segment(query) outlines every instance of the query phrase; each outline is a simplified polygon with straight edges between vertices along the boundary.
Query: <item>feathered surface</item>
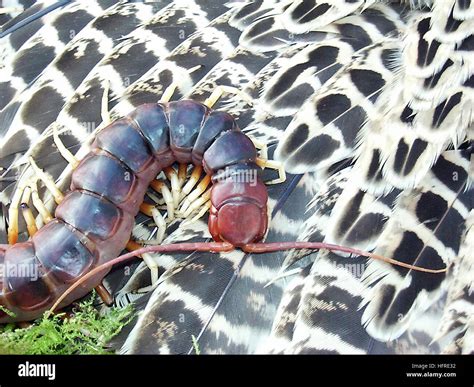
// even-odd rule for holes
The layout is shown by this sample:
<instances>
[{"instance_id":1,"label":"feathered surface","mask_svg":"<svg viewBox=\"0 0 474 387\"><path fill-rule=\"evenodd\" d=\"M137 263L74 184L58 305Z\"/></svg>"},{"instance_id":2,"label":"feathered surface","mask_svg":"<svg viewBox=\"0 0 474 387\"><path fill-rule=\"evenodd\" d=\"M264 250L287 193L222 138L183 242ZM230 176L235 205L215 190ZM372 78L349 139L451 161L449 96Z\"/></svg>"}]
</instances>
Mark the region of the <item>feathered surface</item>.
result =
<instances>
[{"instance_id":1,"label":"feathered surface","mask_svg":"<svg viewBox=\"0 0 474 387\"><path fill-rule=\"evenodd\" d=\"M447 274L422 273L359 257L326 252L294 251L266 254L214 253L154 255L161 277L152 290L144 294L136 292L150 283L149 271L143 262L116 269L106 280L120 306L133 301L140 314L113 343L121 353L192 353L198 348L203 353L472 353L474 349L473 249L474 173L473 160L474 3L466 0L409 1L400 3L369 0L263 0L225 4L207 0L136 2L106 0L11 2L26 9L6 17L0 42L0 173L2 231L9 202L30 155L65 188L71 171L51 140L54 127L67 147L79 156L86 154L90 138L101 123L100 100L107 89L111 117L121 117L140 104L157 101L166 87L179 80L174 99L185 97L203 102L218 85L235 86L253 98L251 106L239 96L224 96L215 107L233 114L242 130L270 146L272 157L282 162L289 173L285 183L269 187L270 226L266 241L325 241L370 251L408 263L434 269L449 267ZM193 223L171 224L164 243L210 240L206 218ZM148 239L154 230L146 216L139 215L133 235L139 239ZM48 205L54 205L46 191L42 193Z\"/></svg>"}]
</instances>

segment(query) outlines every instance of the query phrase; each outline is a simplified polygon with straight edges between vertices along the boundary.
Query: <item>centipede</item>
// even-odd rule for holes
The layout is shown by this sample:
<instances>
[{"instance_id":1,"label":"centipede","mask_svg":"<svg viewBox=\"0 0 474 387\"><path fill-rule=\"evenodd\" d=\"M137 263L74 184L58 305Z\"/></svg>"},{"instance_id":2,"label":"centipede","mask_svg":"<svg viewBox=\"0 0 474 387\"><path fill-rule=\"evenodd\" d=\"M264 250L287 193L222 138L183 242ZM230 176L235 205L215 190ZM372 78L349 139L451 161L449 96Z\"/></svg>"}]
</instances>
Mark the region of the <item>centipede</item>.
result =
<instances>
[{"instance_id":1,"label":"centipede","mask_svg":"<svg viewBox=\"0 0 474 387\"><path fill-rule=\"evenodd\" d=\"M266 185L261 176L262 169L271 164L259 155L256 143L240 129L232 115L212 108L217 98L212 95L203 103L192 100L169 101L164 97L159 101L138 106L131 113L108 124L97 133L88 153L74 165L69 192L62 194L49 180L43 179L55 195L57 206L53 216L44 213L45 226L37 229L28 221L30 237L27 241L17 242L18 233L17 222L18 208L11 209L8 245L0 245L0 262L5 266L27 267L33 265L39 269L35 278L5 273L0 277L0 323L29 321L39 318L45 311L61 309L95 289L102 290L98 293L107 302L101 282L114 265L147 253L191 251L227 252L237 248L251 254L292 249L326 249L356 254L417 270L433 273L443 272L447 269L435 270L409 265L397 260L342 246L310 242L263 243L269 224L267 211L268 197ZM155 208L143 202L149 185L159 191L163 187L157 179L158 174L177 163L181 166L192 164L196 168L192 175L200 175L203 170L211 186L202 196L209 211L208 227L214 242L162 244L146 246L137 245L124 255L119 255L129 244L136 215L141 210L162 223ZM169 216L173 214L174 206L183 198L173 192L161 190L166 199ZM256 179L237 179L237 177L253 175ZM274 183L284 180L284 173L279 178ZM193 207L192 200L188 199L188 207ZM190 190L185 186L183 190L186 195Z\"/></svg>"}]
</instances>

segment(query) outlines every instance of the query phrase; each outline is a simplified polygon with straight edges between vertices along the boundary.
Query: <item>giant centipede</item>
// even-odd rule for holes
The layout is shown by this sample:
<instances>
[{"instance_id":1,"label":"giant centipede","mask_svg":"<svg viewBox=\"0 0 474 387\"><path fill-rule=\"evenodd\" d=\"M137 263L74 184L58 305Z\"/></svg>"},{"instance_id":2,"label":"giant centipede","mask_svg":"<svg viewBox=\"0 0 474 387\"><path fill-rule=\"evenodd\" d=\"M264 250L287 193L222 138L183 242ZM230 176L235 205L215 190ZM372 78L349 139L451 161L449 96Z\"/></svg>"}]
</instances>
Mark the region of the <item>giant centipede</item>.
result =
<instances>
[{"instance_id":1,"label":"giant centipede","mask_svg":"<svg viewBox=\"0 0 474 387\"><path fill-rule=\"evenodd\" d=\"M255 253L299 248L312 249L324 248L348 252L386 261L413 269L436 273L445 271L425 269L350 248L319 243L303 242L281 243L261 243L268 228L267 204L268 196L266 187L260 176L261 168L256 147L250 138L240 130L234 118L228 113L212 109L205 104L190 100L152 103L140 105L128 115L111 123L98 133L88 153L73 170L70 188L55 210L54 217L24 242L0 246L0 264L21 266L36 265L38 269L37 279L26 276L10 276L5 272L0 279L0 304L8 311L0 310L0 323L34 320L50 308L63 307L84 296L99 285L114 264L148 252L197 251L223 252L236 248ZM202 167L211 180L209 230L215 242L207 243L184 243L150 246L119 256L129 242L134 222L149 186L160 172L176 163L191 164ZM233 178L248 173L258 176L256 182Z\"/></svg>"}]
</instances>

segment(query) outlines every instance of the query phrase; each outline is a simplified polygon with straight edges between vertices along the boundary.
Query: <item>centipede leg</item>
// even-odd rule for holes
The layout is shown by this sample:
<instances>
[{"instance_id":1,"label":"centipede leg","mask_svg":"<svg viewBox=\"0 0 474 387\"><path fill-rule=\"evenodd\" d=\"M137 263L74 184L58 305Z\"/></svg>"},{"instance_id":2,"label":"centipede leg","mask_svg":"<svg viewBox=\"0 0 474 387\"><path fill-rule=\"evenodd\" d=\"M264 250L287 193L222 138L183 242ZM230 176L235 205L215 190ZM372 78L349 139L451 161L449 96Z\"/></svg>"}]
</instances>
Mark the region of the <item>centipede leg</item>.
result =
<instances>
[{"instance_id":1,"label":"centipede leg","mask_svg":"<svg viewBox=\"0 0 474 387\"><path fill-rule=\"evenodd\" d=\"M167 186L163 181L158 180L154 180L150 185L155 191L161 193L162 196L165 201L165 202L167 209L167 213L168 221L170 221L174 220L175 216L175 207L173 197L171 192Z\"/></svg>"},{"instance_id":2,"label":"centipede leg","mask_svg":"<svg viewBox=\"0 0 474 387\"><path fill-rule=\"evenodd\" d=\"M79 161L67 148L62 141L59 136L57 125L53 125L53 136L54 142L59 152L66 161L71 165L73 169L75 169L79 163Z\"/></svg>"},{"instance_id":3,"label":"centipede leg","mask_svg":"<svg viewBox=\"0 0 474 387\"><path fill-rule=\"evenodd\" d=\"M181 193L181 184L180 179L178 173L174 168L170 167L164 169L164 172L171 184L171 191L174 205L175 209L179 204Z\"/></svg>"},{"instance_id":4,"label":"centipede leg","mask_svg":"<svg viewBox=\"0 0 474 387\"><path fill-rule=\"evenodd\" d=\"M261 142L254 138L249 137L252 142L257 150L260 150L260 158L267 160L268 160L268 148L266 143Z\"/></svg>"},{"instance_id":5,"label":"centipede leg","mask_svg":"<svg viewBox=\"0 0 474 387\"><path fill-rule=\"evenodd\" d=\"M200 195L204 193L210 184L211 182L211 177L208 175L206 175L192 192L184 199L180 208L179 211L184 214L196 199L197 200Z\"/></svg>"},{"instance_id":6,"label":"centipede leg","mask_svg":"<svg viewBox=\"0 0 474 387\"><path fill-rule=\"evenodd\" d=\"M209 202L211 194L211 190L209 187L205 192L190 204L187 208L181 215L185 218L189 216L194 212L203 206L208 202ZM204 212L207 208L208 207L204 207ZM200 218L195 219L196 220ZM204 215L205 211L203 214Z\"/></svg>"},{"instance_id":7,"label":"centipede leg","mask_svg":"<svg viewBox=\"0 0 474 387\"><path fill-rule=\"evenodd\" d=\"M140 207L140 211L146 215L152 217L157 227L157 234L153 244L160 244L164 238L167 226L165 219L156 206L148 203L143 203Z\"/></svg>"},{"instance_id":8,"label":"centipede leg","mask_svg":"<svg viewBox=\"0 0 474 387\"><path fill-rule=\"evenodd\" d=\"M182 200L191 193L192 189L197 185L201 177L203 170L202 166L195 166L191 174L189 179L184 186L181 191L181 194L180 201Z\"/></svg>"},{"instance_id":9,"label":"centipede leg","mask_svg":"<svg viewBox=\"0 0 474 387\"><path fill-rule=\"evenodd\" d=\"M162 103L166 103L170 101L172 97L176 90L182 82L180 81L173 81L164 91L161 97L159 102ZM199 69L203 66L201 65L197 65L188 70L188 74L190 74Z\"/></svg>"},{"instance_id":10,"label":"centipede leg","mask_svg":"<svg viewBox=\"0 0 474 387\"><path fill-rule=\"evenodd\" d=\"M49 211L46 207L43 201L40 199L37 188L37 179L33 179L30 183L31 194L33 205L40 215L44 223L45 224L49 223L53 218L52 214Z\"/></svg>"},{"instance_id":11,"label":"centipede leg","mask_svg":"<svg viewBox=\"0 0 474 387\"><path fill-rule=\"evenodd\" d=\"M203 204L202 205L200 210L192 219L188 220L182 224L184 227L184 224L188 224L188 225L195 222L205 215L210 209L212 204L210 199Z\"/></svg>"},{"instance_id":12,"label":"centipede leg","mask_svg":"<svg viewBox=\"0 0 474 387\"><path fill-rule=\"evenodd\" d=\"M41 170L31 156L29 161L37 177L43 182L46 187L52 194L56 203L59 204L63 200L64 196L63 194L57 186L55 182L50 175L46 174L42 169Z\"/></svg>"},{"instance_id":13,"label":"centipede leg","mask_svg":"<svg viewBox=\"0 0 474 387\"><path fill-rule=\"evenodd\" d=\"M142 254L141 257L149 269L151 277L151 281L152 287L158 280L159 276L158 269L158 265L150 254ZM156 243L156 241L139 241L144 243L141 245L139 242L131 240L127 243L126 250L133 251L138 250L144 247L143 244L145 243L150 244L161 244L164 234L164 230L159 243ZM149 287L145 287L147 288L140 289L140 292L145 292L149 290ZM164 225L166 231L166 222Z\"/></svg>"},{"instance_id":14,"label":"centipede leg","mask_svg":"<svg viewBox=\"0 0 474 387\"><path fill-rule=\"evenodd\" d=\"M139 292L145 293L149 291L157 282L159 278L158 264L155 261L152 255L147 253L142 254L142 256L144 262L150 271L151 281L151 285L150 287L146 287L139 289Z\"/></svg>"},{"instance_id":15,"label":"centipede leg","mask_svg":"<svg viewBox=\"0 0 474 387\"><path fill-rule=\"evenodd\" d=\"M16 243L18 239L19 228L18 226L19 208L23 197L24 191L29 185L29 180L22 180L19 184L12 198L10 206L8 212L8 243L12 245Z\"/></svg>"},{"instance_id":16,"label":"centipede leg","mask_svg":"<svg viewBox=\"0 0 474 387\"><path fill-rule=\"evenodd\" d=\"M28 185L25 189L22 196L20 208L21 208L22 215L25 221L27 226L27 230L30 237L34 235L37 232L38 228L37 228L34 216L29 205L31 194L31 189Z\"/></svg>"},{"instance_id":17,"label":"centipede leg","mask_svg":"<svg viewBox=\"0 0 474 387\"><path fill-rule=\"evenodd\" d=\"M272 160L269 160L258 157L256 161L257 165L261 167L262 168L267 168L277 170L278 172L279 177L275 179L265 182L265 184L276 184L284 182L286 179L286 173L283 164L280 163Z\"/></svg>"},{"instance_id":18,"label":"centipede leg","mask_svg":"<svg viewBox=\"0 0 474 387\"><path fill-rule=\"evenodd\" d=\"M231 86L219 85L205 101L204 104L210 108L215 105L220 98L225 94L233 94L238 96L247 103L251 106L253 106L253 100L251 96L239 89Z\"/></svg>"},{"instance_id":19,"label":"centipede leg","mask_svg":"<svg viewBox=\"0 0 474 387\"><path fill-rule=\"evenodd\" d=\"M109 96L110 86L108 81L107 80L104 84L104 90L101 101L101 114L102 122L101 126L105 126L112 122L110 112L108 108Z\"/></svg>"}]
</instances>

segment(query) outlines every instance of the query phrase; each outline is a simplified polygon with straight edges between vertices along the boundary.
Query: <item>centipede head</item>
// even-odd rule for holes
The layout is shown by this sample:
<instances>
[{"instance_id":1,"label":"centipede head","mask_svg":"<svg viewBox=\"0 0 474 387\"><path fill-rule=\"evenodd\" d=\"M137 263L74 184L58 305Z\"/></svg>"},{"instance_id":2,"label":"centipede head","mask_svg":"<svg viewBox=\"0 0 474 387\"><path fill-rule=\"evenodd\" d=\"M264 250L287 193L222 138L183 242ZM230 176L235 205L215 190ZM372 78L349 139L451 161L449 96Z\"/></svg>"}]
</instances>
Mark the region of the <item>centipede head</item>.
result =
<instances>
[{"instance_id":1,"label":"centipede head","mask_svg":"<svg viewBox=\"0 0 474 387\"><path fill-rule=\"evenodd\" d=\"M240 247L246 244L261 241L266 233L268 224L267 209L267 195L266 188L260 180L254 185L247 183L237 183L228 181L219 183L214 187L211 198L212 205L209 218L209 229L215 241L226 241L237 247Z\"/></svg>"}]
</instances>

